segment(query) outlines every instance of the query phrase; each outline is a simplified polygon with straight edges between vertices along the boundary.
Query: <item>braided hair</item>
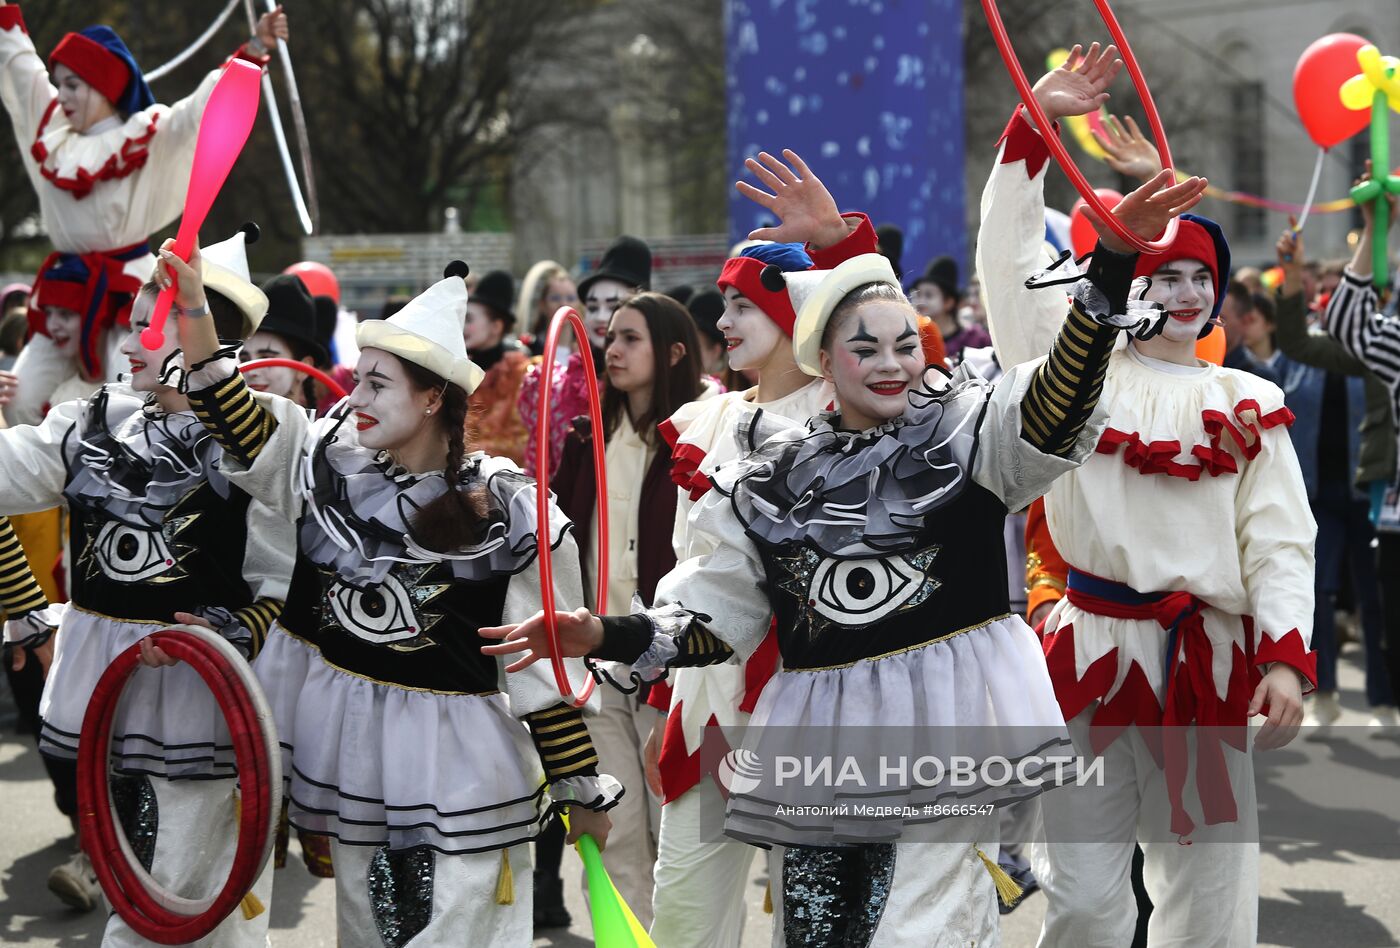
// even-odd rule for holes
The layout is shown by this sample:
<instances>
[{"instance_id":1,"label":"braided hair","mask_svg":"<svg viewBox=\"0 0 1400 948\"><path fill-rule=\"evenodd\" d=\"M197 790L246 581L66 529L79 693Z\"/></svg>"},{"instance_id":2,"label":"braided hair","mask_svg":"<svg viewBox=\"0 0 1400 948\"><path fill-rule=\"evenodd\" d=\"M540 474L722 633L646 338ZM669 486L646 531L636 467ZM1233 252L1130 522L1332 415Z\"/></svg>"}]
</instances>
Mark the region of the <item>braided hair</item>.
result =
<instances>
[{"instance_id":1,"label":"braided hair","mask_svg":"<svg viewBox=\"0 0 1400 948\"><path fill-rule=\"evenodd\" d=\"M426 548L441 553L449 553L477 542L488 521L488 499L484 486L464 487L462 483L463 466L467 452L466 429L469 397L463 388L414 363L400 360L412 384L421 391L433 390L441 393L438 418L447 435L448 445L444 469L449 488L443 495L428 503L416 513L412 523L415 541Z\"/></svg>"}]
</instances>

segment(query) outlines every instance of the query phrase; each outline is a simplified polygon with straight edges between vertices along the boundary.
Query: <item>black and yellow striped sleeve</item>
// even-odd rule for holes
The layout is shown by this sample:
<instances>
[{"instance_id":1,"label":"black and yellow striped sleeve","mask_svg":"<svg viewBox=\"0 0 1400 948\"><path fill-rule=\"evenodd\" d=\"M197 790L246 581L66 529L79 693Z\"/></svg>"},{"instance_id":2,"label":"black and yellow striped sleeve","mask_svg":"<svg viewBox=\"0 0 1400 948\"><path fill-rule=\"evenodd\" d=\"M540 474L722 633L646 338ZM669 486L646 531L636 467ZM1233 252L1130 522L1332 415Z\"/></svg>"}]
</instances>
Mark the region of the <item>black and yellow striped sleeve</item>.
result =
<instances>
[{"instance_id":1,"label":"black and yellow striped sleeve","mask_svg":"<svg viewBox=\"0 0 1400 948\"><path fill-rule=\"evenodd\" d=\"M600 616L604 634L603 644L592 657L632 665L647 652L656 636L661 634L645 612L623 616ZM706 628L703 622L707 617L696 616L681 634L674 636L678 653L665 663L669 667L694 667L724 663L734 654L733 650Z\"/></svg>"},{"instance_id":2,"label":"black and yellow striped sleeve","mask_svg":"<svg viewBox=\"0 0 1400 948\"><path fill-rule=\"evenodd\" d=\"M266 640L267 633L271 624L281 612L284 605L282 600L262 597L245 608L233 611L232 616L251 634L247 644L249 661L256 657Z\"/></svg>"},{"instance_id":3,"label":"black and yellow striped sleeve","mask_svg":"<svg viewBox=\"0 0 1400 948\"><path fill-rule=\"evenodd\" d=\"M1076 298L1045 362L1036 371L1021 401L1021 437L1044 454L1062 457L1070 456L1101 395L1108 363L1119 330L1099 323L1083 309ZM1086 277L1106 296L1111 314L1125 311L1136 254L1115 254L1099 245L1096 249Z\"/></svg>"},{"instance_id":4,"label":"black and yellow striped sleeve","mask_svg":"<svg viewBox=\"0 0 1400 948\"><path fill-rule=\"evenodd\" d=\"M45 608L48 604L47 597L33 575L21 544L8 518L0 516L0 608L7 619L16 619L32 611Z\"/></svg>"},{"instance_id":5,"label":"black and yellow striped sleeve","mask_svg":"<svg viewBox=\"0 0 1400 948\"><path fill-rule=\"evenodd\" d=\"M240 372L235 371L232 377L188 395L192 410L228 455L245 465L251 465L265 446L276 428L277 422L271 413L255 401Z\"/></svg>"},{"instance_id":6,"label":"black and yellow striped sleeve","mask_svg":"<svg viewBox=\"0 0 1400 948\"><path fill-rule=\"evenodd\" d=\"M551 708L526 714L525 719L549 782L575 776L597 776L598 757L583 719L582 709L562 703Z\"/></svg>"}]
</instances>

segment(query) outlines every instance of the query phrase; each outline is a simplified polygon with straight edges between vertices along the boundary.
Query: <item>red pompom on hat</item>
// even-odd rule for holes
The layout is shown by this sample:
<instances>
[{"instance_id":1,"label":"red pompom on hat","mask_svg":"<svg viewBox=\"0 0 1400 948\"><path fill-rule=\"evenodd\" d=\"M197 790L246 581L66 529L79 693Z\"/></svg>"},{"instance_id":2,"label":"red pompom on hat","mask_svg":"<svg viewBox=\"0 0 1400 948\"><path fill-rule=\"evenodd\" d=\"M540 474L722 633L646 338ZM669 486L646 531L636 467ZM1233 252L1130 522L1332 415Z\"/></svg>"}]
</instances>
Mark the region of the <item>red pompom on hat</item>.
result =
<instances>
[{"instance_id":1,"label":"red pompom on hat","mask_svg":"<svg viewBox=\"0 0 1400 948\"><path fill-rule=\"evenodd\" d=\"M1170 246L1159 254L1140 253L1133 277L1151 276L1155 271L1171 262L1184 259L1195 259L1205 263L1211 271L1213 285L1220 288L1219 251L1215 240L1204 225L1184 217L1180 220L1176 238Z\"/></svg>"}]
</instances>

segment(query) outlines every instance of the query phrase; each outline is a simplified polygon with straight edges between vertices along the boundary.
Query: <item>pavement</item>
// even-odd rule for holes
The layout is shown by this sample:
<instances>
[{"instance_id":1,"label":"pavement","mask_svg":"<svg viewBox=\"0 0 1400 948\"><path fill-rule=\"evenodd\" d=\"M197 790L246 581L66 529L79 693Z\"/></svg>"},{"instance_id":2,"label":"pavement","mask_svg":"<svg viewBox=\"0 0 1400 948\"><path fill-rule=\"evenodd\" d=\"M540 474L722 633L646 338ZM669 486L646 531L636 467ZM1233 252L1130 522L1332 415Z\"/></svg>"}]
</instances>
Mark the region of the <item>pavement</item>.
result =
<instances>
[{"instance_id":1,"label":"pavement","mask_svg":"<svg viewBox=\"0 0 1400 948\"><path fill-rule=\"evenodd\" d=\"M1378 735L1364 725L1369 715L1362 699L1358 646L1345 649L1339 669L1344 716L1327 741L1297 740L1285 748L1255 756L1262 831L1260 945L1294 948L1400 946L1400 730ZM31 737L13 734L13 718L0 711L0 940L0 944L38 948L99 945L106 912L76 914L64 907L46 891L46 874L71 852L73 841L66 821L52 806L49 787ZM302 867L295 840L287 868L276 874L270 938L274 948L335 948L334 882L312 878ZM575 923L569 930L539 933L535 947L576 948L594 944L580 886L582 868L574 852L565 853L567 902ZM1001 922L1004 948L1032 948L1045 910L1045 895L1036 892ZM761 909L766 881L756 859L751 876L743 948L768 946L768 918Z\"/></svg>"}]
</instances>

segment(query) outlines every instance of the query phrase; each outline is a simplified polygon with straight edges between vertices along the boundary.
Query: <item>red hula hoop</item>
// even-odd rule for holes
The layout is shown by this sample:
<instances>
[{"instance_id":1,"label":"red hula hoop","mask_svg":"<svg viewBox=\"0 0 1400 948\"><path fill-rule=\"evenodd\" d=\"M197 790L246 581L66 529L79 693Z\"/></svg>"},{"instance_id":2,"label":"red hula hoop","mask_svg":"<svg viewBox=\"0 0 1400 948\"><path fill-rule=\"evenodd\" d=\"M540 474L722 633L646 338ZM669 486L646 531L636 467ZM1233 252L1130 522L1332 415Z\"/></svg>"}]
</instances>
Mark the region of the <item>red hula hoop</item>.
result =
<instances>
[{"instance_id":1,"label":"red hula hoop","mask_svg":"<svg viewBox=\"0 0 1400 948\"><path fill-rule=\"evenodd\" d=\"M1012 45L995 0L980 1L999 52L1024 105L1061 168L1084 200L1118 237L1144 253L1161 253L1175 241L1179 220L1173 216L1160 238L1149 241L1132 232L1115 218L1080 170L1035 98L1032 87ZM1123 31L1106 0L1092 0L1119 51L1126 69L1143 104L1148 122L1156 141L1163 168L1174 167L1165 131L1145 79Z\"/></svg>"},{"instance_id":2,"label":"red hula hoop","mask_svg":"<svg viewBox=\"0 0 1400 948\"><path fill-rule=\"evenodd\" d=\"M277 367L289 368L310 376L325 385L333 397L337 400L343 399L348 394L338 382L325 372L306 363L295 360L279 358L270 358L249 361L239 366L240 371L245 372L255 369Z\"/></svg>"},{"instance_id":3,"label":"red hula hoop","mask_svg":"<svg viewBox=\"0 0 1400 948\"><path fill-rule=\"evenodd\" d=\"M573 329L586 377L595 467L598 567L595 612L602 615L606 610L608 538L606 471L601 402L586 326L574 308L564 306L555 312L548 331L542 362L536 442L538 472L550 471L549 422L556 353L559 337L565 327ZM549 530L549 488L546 475L537 474L537 542L543 614L551 647L551 665L562 697L579 708L589 699L597 682L589 675L581 695L575 696L562 656L555 616L551 540Z\"/></svg>"},{"instance_id":4,"label":"red hula hoop","mask_svg":"<svg viewBox=\"0 0 1400 948\"><path fill-rule=\"evenodd\" d=\"M259 703L227 658L198 634L177 629L154 632L152 641L173 657L190 664L212 690L227 721L242 788L238 841L229 878L204 910L190 916L173 910L147 887L148 875L130 862L122 833L114 823L107 774L108 756L116 708L126 684L140 663L139 643L122 652L100 677L86 711L79 742L78 763L79 815L82 841L110 905L138 935L156 943L174 945L195 941L210 933L238 906L261 872L269 850L274 802L271 776L275 767L269 755L281 751L267 745L258 710Z\"/></svg>"}]
</instances>

